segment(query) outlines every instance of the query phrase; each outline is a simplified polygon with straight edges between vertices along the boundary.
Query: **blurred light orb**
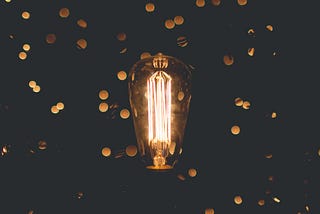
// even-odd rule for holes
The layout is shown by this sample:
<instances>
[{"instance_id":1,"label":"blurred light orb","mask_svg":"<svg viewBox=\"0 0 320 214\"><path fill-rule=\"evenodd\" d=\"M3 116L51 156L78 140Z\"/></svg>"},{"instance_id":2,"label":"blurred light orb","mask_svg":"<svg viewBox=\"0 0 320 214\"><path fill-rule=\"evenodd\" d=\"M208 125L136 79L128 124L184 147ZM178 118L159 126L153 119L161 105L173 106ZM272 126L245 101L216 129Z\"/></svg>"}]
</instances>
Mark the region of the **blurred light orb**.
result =
<instances>
[{"instance_id":1,"label":"blurred light orb","mask_svg":"<svg viewBox=\"0 0 320 214\"><path fill-rule=\"evenodd\" d=\"M120 112L120 116L122 119L126 119L129 118L130 115L130 111L127 109L122 109Z\"/></svg>"},{"instance_id":2,"label":"blurred light orb","mask_svg":"<svg viewBox=\"0 0 320 214\"><path fill-rule=\"evenodd\" d=\"M100 90L99 94L99 98L102 100L106 100L109 96L109 92L106 90Z\"/></svg>"},{"instance_id":3,"label":"blurred light orb","mask_svg":"<svg viewBox=\"0 0 320 214\"><path fill-rule=\"evenodd\" d=\"M23 13L22 11L21 17L24 19L29 19L30 17L30 13L26 11L24 11Z\"/></svg>"},{"instance_id":4,"label":"blurred light orb","mask_svg":"<svg viewBox=\"0 0 320 214\"><path fill-rule=\"evenodd\" d=\"M147 3L145 6L145 10L150 13L150 12L154 12L155 8L155 5L152 3Z\"/></svg>"},{"instance_id":5,"label":"blurred light orb","mask_svg":"<svg viewBox=\"0 0 320 214\"><path fill-rule=\"evenodd\" d=\"M62 18L67 18L70 14L70 12L68 8L61 8L59 11L59 16Z\"/></svg>"},{"instance_id":6,"label":"blurred light orb","mask_svg":"<svg viewBox=\"0 0 320 214\"><path fill-rule=\"evenodd\" d=\"M104 157L109 157L111 154L111 149L108 147L104 147L101 151L101 152Z\"/></svg>"},{"instance_id":7,"label":"blurred light orb","mask_svg":"<svg viewBox=\"0 0 320 214\"><path fill-rule=\"evenodd\" d=\"M243 201L241 196L238 195L234 197L234 203L238 205L242 204Z\"/></svg>"},{"instance_id":8,"label":"blurred light orb","mask_svg":"<svg viewBox=\"0 0 320 214\"><path fill-rule=\"evenodd\" d=\"M236 125L235 125L231 127L231 133L234 135L238 135L240 132L240 127Z\"/></svg>"},{"instance_id":9,"label":"blurred light orb","mask_svg":"<svg viewBox=\"0 0 320 214\"><path fill-rule=\"evenodd\" d=\"M129 145L127 146L125 151L128 156L133 157L137 154L137 147L134 145Z\"/></svg>"}]
</instances>

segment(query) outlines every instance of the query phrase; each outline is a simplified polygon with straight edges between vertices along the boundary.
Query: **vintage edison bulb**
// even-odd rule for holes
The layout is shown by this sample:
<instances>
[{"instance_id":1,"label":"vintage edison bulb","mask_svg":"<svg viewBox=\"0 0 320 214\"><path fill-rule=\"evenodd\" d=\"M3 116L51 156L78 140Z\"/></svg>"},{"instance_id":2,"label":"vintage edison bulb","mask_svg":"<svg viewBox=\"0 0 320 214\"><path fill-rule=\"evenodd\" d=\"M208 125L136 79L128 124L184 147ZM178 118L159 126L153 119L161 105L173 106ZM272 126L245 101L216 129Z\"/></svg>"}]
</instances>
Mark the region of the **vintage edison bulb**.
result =
<instances>
[{"instance_id":1,"label":"vintage edison bulb","mask_svg":"<svg viewBox=\"0 0 320 214\"><path fill-rule=\"evenodd\" d=\"M129 98L137 143L141 159L148 169L161 170L172 169L177 162L181 152L185 129L187 122L191 97L191 68L181 61L171 56L167 56L159 53L158 54L144 58L135 63L130 70L128 80Z\"/></svg>"}]
</instances>

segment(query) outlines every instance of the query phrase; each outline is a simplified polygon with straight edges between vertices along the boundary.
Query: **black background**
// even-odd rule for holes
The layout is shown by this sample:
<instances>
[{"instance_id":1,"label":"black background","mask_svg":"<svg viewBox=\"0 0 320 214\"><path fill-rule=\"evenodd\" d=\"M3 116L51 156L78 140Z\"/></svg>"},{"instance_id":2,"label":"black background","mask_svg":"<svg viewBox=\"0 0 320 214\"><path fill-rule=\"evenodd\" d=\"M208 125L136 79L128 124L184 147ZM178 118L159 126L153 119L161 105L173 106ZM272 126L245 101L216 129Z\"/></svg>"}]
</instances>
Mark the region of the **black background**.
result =
<instances>
[{"instance_id":1,"label":"black background","mask_svg":"<svg viewBox=\"0 0 320 214\"><path fill-rule=\"evenodd\" d=\"M196 7L195 1L154 1L156 8L152 14L145 11L146 1L32 1L0 2L0 54L1 58L0 111L0 145L10 151L0 157L0 214L27 213L31 210L38 214L55 213L205 213L205 209L212 208L218 213L307 213L306 205L311 213L319 213L319 151L317 105L318 101L317 58L316 7L301 2L275 1L248 1L247 5L241 6L235 1L221 1L220 6L213 6L209 0L203 8ZM182 156L175 169L168 173L151 173L144 170L138 156L128 158L124 153L125 146L135 144L135 137L131 117L125 120L119 117L119 110L129 107L127 92L127 81L119 81L116 75L119 70L129 71L132 65L139 60L142 52L154 54L161 52L175 57L194 67L191 103ZM99 99L98 94L101 89L106 89L110 92L109 104L118 104L118 108L102 113L98 111ZM185 19L184 23L170 30L165 28L164 21L181 14ZM251 102L251 107L248 111L234 105L236 96ZM32 46L25 61L17 57L24 43L28 43ZM50 107L61 100L66 106L59 114L51 114ZM28 85L29 80L35 80L42 87L39 93L32 92ZM234 58L234 65L228 66L223 63L224 54L231 54ZM57 37L55 44L47 44L45 38L48 33L54 33ZM75 42L81 38L87 39L88 47L80 50ZM180 36L185 36L189 44L185 47L179 47L176 40ZM70 16L64 19L59 16L59 10L64 7L70 9ZM106 157L101 156L101 149L106 146L112 148L112 156ZM230 128L234 125L240 125L241 131L239 135L231 135ZM89 26L83 30L76 23L78 19L85 19ZM39 140L47 141L48 147L44 150L37 149ZM30 11L31 17L27 21L21 18L22 11ZM237 206L232 199L240 194L244 202ZM118 41L117 34L121 32L127 33L126 41ZM197 176L189 177L188 171L191 167L197 169ZM246 51L253 46L256 54L251 58ZM265 28L269 23L275 28L272 32ZM265 206L257 205L260 198L265 200ZM255 32L254 36L247 34L251 27ZM271 119L271 112L277 112L277 118ZM264 158L269 152L273 155L272 159ZM273 197L280 198L280 203L274 202ZM274 176L274 181L268 181L268 176ZM119 53L124 48L128 48L125 53ZM79 200L79 192L84 194Z\"/></svg>"}]
</instances>

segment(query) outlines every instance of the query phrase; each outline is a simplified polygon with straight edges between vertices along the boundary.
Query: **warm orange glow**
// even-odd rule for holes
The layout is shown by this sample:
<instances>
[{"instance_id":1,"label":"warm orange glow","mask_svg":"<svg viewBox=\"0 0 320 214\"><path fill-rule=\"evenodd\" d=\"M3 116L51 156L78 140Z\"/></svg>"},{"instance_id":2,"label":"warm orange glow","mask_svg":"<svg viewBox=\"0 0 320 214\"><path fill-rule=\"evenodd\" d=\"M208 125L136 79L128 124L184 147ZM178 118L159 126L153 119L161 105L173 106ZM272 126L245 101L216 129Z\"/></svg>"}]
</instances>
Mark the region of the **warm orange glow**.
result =
<instances>
[{"instance_id":1,"label":"warm orange glow","mask_svg":"<svg viewBox=\"0 0 320 214\"><path fill-rule=\"evenodd\" d=\"M5 0L5 2L10 3L12 1L10 0Z\"/></svg>"},{"instance_id":2,"label":"warm orange glow","mask_svg":"<svg viewBox=\"0 0 320 214\"><path fill-rule=\"evenodd\" d=\"M80 18L77 22L77 25L82 28L87 28L87 22L85 20L81 19Z\"/></svg>"},{"instance_id":3,"label":"warm orange glow","mask_svg":"<svg viewBox=\"0 0 320 214\"><path fill-rule=\"evenodd\" d=\"M33 88L33 92L37 93L40 92L41 88L39 85L37 85Z\"/></svg>"},{"instance_id":4,"label":"warm orange glow","mask_svg":"<svg viewBox=\"0 0 320 214\"><path fill-rule=\"evenodd\" d=\"M183 16L175 16L174 19L174 23L177 25L182 25L184 23L184 19Z\"/></svg>"},{"instance_id":5,"label":"warm orange glow","mask_svg":"<svg viewBox=\"0 0 320 214\"><path fill-rule=\"evenodd\" d=\"M175 23L172 19L169 19L165 20L165 27L168 29L173 29L175 27Z\"/></svg>"},{"instance_id":6,"label":"warm orange glow","mask_svg":"<svg viewBox=\"0 0 320 214\"><path fill-rule=\"evenodd\" d=\"M205 209L205 214L214 214L214 209L212 208L209 208Z\"/></svg>"},{"instance_id":7,"label":"warm orange glow","mask_svg":"<svg viewBox=\"0 0 320 214\"><path fill-rule=\"evenodd\" d=\"M27 53L23 51L19 52L19 53L18 57L22 60L25 60L27 57Z\"/></svg>"},{"instance_id":8,"label":"warm orange glow","mask_svg":"<svg viewBox=\"0 0 320 214\"><path fill-rule=\"evenodd\" d=\"M244 110L245 109L248 110L249 109L251 105L249 101L244 101L242 106Z\"/></svg>"},{"instance_id":9,"label":"warm orange glow","mask_svg":"<svg viewBox=\"0 0 320 214\"><path fill-rule=\"evenodd\" d=\"M242 204L243 201L242 200L241 196L237 195L239 196L235 196L234 199L234 203L238 205Z\"/></svg>"},{"instance_id":10,"label":"warm orange glow","mask_svg":"<svg viewBox=\"0 0 320 214\"><path fill-rule=\"evenodd\" d=\"M31 81L30 80L28 84L30 88L34 88L37 84L36 85L36 81L32 80Z\"/></svg>"},{"instance_id":11,"label":"warm orange glow","mask_svg":"<svg viewBox=\"0 0 320 214\"><path fill-rule=\"evenodd\" d=\"M262 199L258 201L258 205L261 206L265 205L265 200Z\"/></svg>"},{"instance_id":12,"label":"warm orange glow","mask_svg":"<svg viewBox=\"0 0 320 214\"><path fill-rule=\"evenodd\" d=\"M246 5L247 4L247 0L237 0L238 4L242 6Z\"/></svg>"},{"instance_id":13,"label":"warm orange glow","mask_svg":"<svg viewBox=\"0 0 320 214\"><path fill-rule=\"evenodd\" d=\"M273 31L273 26L271 25L266 25L266 29L270 31Z\"/></svg>"},{"instance_id":14,"label":"warm orange glow","mask_svg":"<svg viewBox=\"0 0 320 214\"><path fill-rule=\"evenodd\" d=\"M56 105L55 105L51 107L51 111L54 115L55 114L59 113L59 110Z\"/></svg>"},{"instance_id":15,"label":"warm orange glow","mask_svg":"<svg viewBox=\"0 0 320 214\"><path fill-rule=\"evenodd\" d=\"M252 36L256 35L255 34L254 28L253 30L252 28L248 30L248 35Z\"/></svg>"},{"instance_id":16,"label":"warm orange glow","mask_svg":"<svg viewBox=\"0 0 320 214\"><path fill-rule=\"evenodd\" d=\"M219 6L221 4L221 0L211 0L212 5L217 6Z\"/></svg>"},{"instance_id":17,"label":"warm orange glow","mask_svg":"<svg viewBox=\"0 0 320 214\"><path fill-rule=\"evenodd\" d=\"M118 79L121 80L125 80L127 77L127 73L124 71L119 71L117 74Z\"/></svg>"},{"instance_id":18,"label":"warm orange glow","mask_svg":"<svg viewBox=\"0 0 320 214\"><path fill-rule=\"evenodd\" d=\"M237 135L240 133L240 127L236 125L234 125L233 127L232 125L231 132L232 134Z\"/></svg>"},{"instance_id":19,"label":"warm orange glow","mask_svg":"<svg viewBox=\"0 0 320 214\"><path fill-rule=\"evenodd\" d=\"M70 12L68 8L61 8L59 11L59 16L62 18L67 18L70 14Z\"/></svg>"},{"instance_id":20,"label":"warm orange glow","mask_svg":"<svg viewBox=\"0 0 320 214\"><path fill-rule=\"evenodd\" d=\"M107 157L111 155L111 149L108 147L104 147L101 152L104 157Z\"/></svg>"},{"instance_id":21,"label":"warm orange glow","mask_svg":"<svg viewBox=\"0 0 320 214\"><path fill-rule=\"evenodd\" d=\"M59 101L56 105L58 110L63 110L64 108L64 103L60 102Z\"/></svg>"},{"instance_id":22,"label":"warm orange glow","mask_svg":"<svg viewBox=\"0 0 320 214\"><path fill-rule=\"evenodd\" d=\"M106 100L109 96L109 94L107 90L101 90L99 93L99 98L102 100Z\"/></svg>"},{"instance_id":23,"label":"warm orange glow","mask_svg":"<svg viewBox=\"0 0 320 214\"><path fill-rule=\"evenodd\" d=\"M224 63L224 64L229 66L233 64L234 63L234 59L232 55L228 54L229 55L224 55L223 59Z\"/></svg>"},{"instance_id":24,"label":"warm orange glow","mask_svg":"<svg viewBox=\"0 0 320 214\"><path fill-rule=\"evenodd\" d=\"M243 104L243 100L239 97L237 97L234 101L236 106L242 106Z\"/></svg>"},{"instance_id":25,"label":"warm orange glow","mask_svg":"<svg viewBox=\"0 0 320 214\"><path fill-rule=\"evenodd\" d=\"M255 52L255 48L249 48L248 50L248 54L249 56L253 56Z\"/></svg>"},{"instance_id":26,"label":"warm orange glow","mask_svg":"<svg viewBox=\"0 0 320 214\"><path fill-rule=\"evenodd\" d=\"M145 6L145 10L148 12L154 12L155 8L155 5L152 3L147 3Z\"/></svg>"},{"instance_id":27,"label":"warm orange glow","mask_svg":"<svg viewBox=\"0 0 320 214\"><path fill-rule=\"evenodd\" d=\"M51 33L52 34L47 34L46 38L46 42L49 44L51 44L55 43L56 39L56 35Z\"/></svg>"},{"instance_id":28,"label":"warm orange glow","mask_svg":"<svg viewBox=\"0 0 320 214\"><path fill-rule=\"evenodd\" d=\"M151 148L155 150L157 154L155 154L154 161L155 166L161 165L165 165L165 158L163 155L164 151L169 149L171 138L171 84L172 78L166 73L162 71L157 71L149 78L147 83L148 93L147 92L148 100L148 106L149 144Z\"/></svg>"},{"instance_id":29,"label":"warm orange glow","mask_svg":"<svg viewBox=\"0 0 320 214\"><path fill-rule=\"evenodd\" d=\"M182 101L184 97L184 93L181 91L179 92L178 93L178 100L181 101Z\"/></svg>"},{"instance_id":30,"label":"warm orange glow","mask_svg":"<svg viewBox=\"0 0 320 214\"><path fill-rule=\"evenodd\" d=\"M129 118L130 115L130 111L127 109L122 109L120 112L120 116L122 119L126 119Z\"/></svg>"},{"instance_id":31,"label":"warm orange glow","mask_svg":"<svg viewBox=\"0 0 320 214\"><path fill-rule=\"evenodd\" d=\"M277 117L277 113L276 112L272 112L271 117L272 119L273 117L273 119Z\"/></svg>"},{"instance_id":32,"label":"warm orange glow","mask_svg":"<svg viewBox=\"0 0 320 214\"><path fill-rule=\"evenodd\" d=\"M127 146L125 151L128 156L133 157L137 154L137 147L134 145L129 145Z\"/></svg>"},{"instance_id":33,"label":"warm orange glow","mask_svg":"<svg viewBox=\"0 0 320 214\"><path fill-rule=\"evenodd\" d=\"M106 112L108 110L109 106L106 102L101 102L99 105L99 111L102 112Z\"/></svg>"},{"instance_id":34,"label":"warm orange glow","mask_svg":"<svg viewBox=\"0 0 320 214\"><path fill-rule=\"evenodd\" d=\"M196 0L196 6L199 7L204 7L205 5L205 0Z\"/></svg>"},{"instance_id":35,"label":"warm orange glow","mask_svg":"<svg viewBox=\"0 0 320 214\"><path fill-rule=\"evenodd\" d=\"M190 168L188 171L188 175L191 177L195 177L197 174L197 170L193 168Z\"/></svg>"},{"instance_id":36,"label":"warm orange glow","mask_svg":"<svg viewBox=\"0 0 320 214\"><path fill-rule=\"evenodd\" d=\"M23 47L22 47L24 51L29 51L30 49L30 45L28 44L24 44Z\"/></svg>"},{"instance_id":37,"label":"warm orange glow","mask_svg":"<svg viewBox=\"0 0 320 214\"><path fill-rule=\"evenodd\" d=\"M23 11L21 15L23 19L29 19L30 17L30 13L26 11L24 11L24 13Z\"/></svg>"},{"instance_id":38,"label":"warm orange glow","mask_svg":"<svg viewBox=\"0 0 320 214\"><path fill-rule=\"evenodd\" d=\"M80 49L85 49L87 46L87 41L84 39L79 39L77 42L77 47Z\"/></svg>"},{"instance_id":39,"label":"warm orange glow","mask_svg":"<svg viewBox=\"0 0 320 214\"><path fill-rule=\"evenodd\" d=\"M120 41L125 41L127 37L126 33L122 32L121 32L117 34L117 39Z\"/></svg>"}]
</instances>

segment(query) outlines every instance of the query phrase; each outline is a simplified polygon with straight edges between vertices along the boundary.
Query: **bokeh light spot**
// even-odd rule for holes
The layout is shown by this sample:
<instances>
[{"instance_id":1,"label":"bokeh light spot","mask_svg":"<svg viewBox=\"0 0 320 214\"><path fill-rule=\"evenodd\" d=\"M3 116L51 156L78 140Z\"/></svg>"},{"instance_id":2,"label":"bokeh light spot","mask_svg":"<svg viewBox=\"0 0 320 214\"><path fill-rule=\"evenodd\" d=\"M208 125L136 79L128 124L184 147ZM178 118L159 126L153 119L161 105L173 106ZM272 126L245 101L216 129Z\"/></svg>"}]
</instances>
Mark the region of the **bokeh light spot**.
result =
<instances>
[{"instance_id":1,"label":"bokeh light spot","mask_svg":"<svg viewBox=\"0 0 320 214\"><path fill-rule=\"evenodd\" d=\"M54 115L55 114L59 113L59 110L56 105L54 105L51 107L51 111Z\"/></svg>"},{"instance_id":2,"label":"bokeh light spot","mask_svg":"<svg viewBox=\"0 0 320 214\"><path fill-rule=\"evenodd\" d=\"M56 42L56 35L52 33L48 34L47 34L46 38L46 42L49 44L52 44Z\"/></svg>"},{"instance_id":3,"label":"bokeh light spot","mask_svg":"<svg viewBox=\"0 0 320 214\"><path fill-rule=\"evenodd\" d=\"M38 143L38 148L41 150L43 150L47 149L47 142L43 140L40 140Z\"/></svg>"},{"instance_id":4,"label":"bokeh light spot","mask_svg":"<svg viewBox=\"0 0 320 214\"><path fill-rule=\"evenodd\" d=\"M30 80L28 84L30 88L34 88L37 84L36 85L36 81L32 80L31 81Z\"/></svg>"},{"instance_id":5,"label":"bokeh light spot","mask_svg":"<svg viewBox=\"0 0 320 214\"><path fill-rule=\"evenodd\" d=\"M243 6L247 4L247 0L237 0L238 5Z\"/></svg>"},{"instance_id":6,"label":"bokeh light spot","mask_svg":"<svg viewBox=\"0 0 320 214\"><path fill-rule=\"evenodd\" d=\"M133 157L137 154L137 147L134 145L129 145L127 146L125 151L128 156Z\"/></svg>"},{"instance_id":7,"label":"bokeh light spot","mask_svg":"<svg viewBox=\"0 0 320 214\"><path fill-rule=\"evenodd\" d=\"M124 110L123 108L120 112L120 116L122 119L126 119L129 118L130 114L130 111L129 110L124 108Z\"/></svg>"},{"instance_id":8,"label":"bokeh light spot","mask_svg":"<svg viewBox=\"0 0 320 214\"><path fill-rule=\"evenodd\" d=\"M238 98L235 98L234 102L236 106L242 106L243 105L243 101L240 97L236 97Z\"/></svg>"},{"instance_id":9,"label":"bokeh light spot","mask_svg":"<svg viewBox=\"0 0 320 214\"><path fill-rule=\"evenodd\" d=\"M64 103L62 102L58 102L56 105L57 109L59 110L63 110L64 108Z\"/></svg>"},{"instance_id":10,"label":"bokeh light spot","mask_svg":"<svg viewBox=\"0 0 320 214\"><path fill-rule=\"evenodd\" d=\"M245 109L248 110L250 108L251 104L249 101L244 101L242 106L244 110Z\"/></svg>"},{"instance_id":11,"label":"bokeh light spot","mask_svg":"<svg viewBox=\"0 0 320 214\"><path fill-rule=\"evenodd\" d=\"M188 175L191 177L195 177L197 174L197 170L193 168L190 168L188 171Z\"/></svg>"},{"instance_id":12,"label":"bokeh light spot","mask_svg":"<svg viewBox=\"0 0 320 214\"><path fill-rule=\"evenodd\" d=\"M118 79L121 80L125 80L127 77L127 73L124 71L119 71L117 74Z\"/></svg>"},{"instance_id":13,"label":"bokeh light spot","mask_svg":"<svg viewBox=\"0 0 320 214\"><path fill-rule=\"evenodd\" d=\"M205 214L214 214L215 213L213 208L206 208L205 210Z\"/></svg>"},{"instance_id":14,"label":"bokeh light spot","mask_svg":"<svg viewBox=\"0 0 320 214\"><path fill-rule=\"evenodd\" d=\"M234 197L234 203L238 205L242 204L243 201L241 196L238 195Z\"/></svg>"},{"instance_id":15,"label":"bokeh light spot","mask_svg":"<svg viewBox=\"0 0 320 214\"><path fill-rule=\"evenodd\" d=\"M85 20L81 19L77 20L77 25L82 28L87 28L87 22Z\"/></svg>"},{"instance_id":16,"label":"bokeh light spot","mask_svg":"<svg viewBox=\"0 0 320 214\"><path fill-rule=\"evenodd\" d=\"M27 53L23 51L19 52L18 56L21 60L25 60L27 57Z\"/></svg>"},{"instance_id":17,"label":"bokeh light spot","mask_svg":"<svg viewBox=\"0 0 320 214\"><path fill-rule=\"evenodd\" d=\"M182 15L181 17L179 14L179 16L175 16L174 19L174 23L177 25L182 25L184 23L184 19Z\"/></svg>"},{"instance_id":18,"label":"bokeh light spot","mask_svg":"<svg viewBox=\"0 0 320 214\"><path fill-rule=\"evenodd\" d=\"M196 0L195 4L196 4L197 7L204 7L205 5L205 0Z\"/></svg>"},{"instance_id":19,"label":"bokeh light spot","mask_svg":"<svg viewBox=\"0 0 320 214\"><path fill-rule=\"evenodd\" d=\"M24 51L28 52L30 49L30 45L26 43L26 45L25 43L22 47Z\"/></svg>"},{"instance_id":20,"label":"bokeh light spot","mask_svg":"<svg viewBox=\"0 0 320 214\"><path fill-rule=\"evenodd\" d=\"M101 151L101 152L104 157L109 157L111 154L111 149L108 147L104 147Z\"/></svg>"},{"instance_id":21,"label":"bokeh light spot","mask_svg":"<svg viewBox=\"0 0 320 214\"><path fill-rule=\"evenodd\" d=\"M175 27L175 23L172 19L169 19L165 20L165 27L168 29L173 29Z\"/></svg>"},{"instance_id":22,"label":"bokeh light spot","mask_svg":"<svg viewBox=\"0 0 320 214\"><path fill-rule=\"evenodd\" d=\"M217 6L219 6L221 4L221 0L211 0L212 5Z\"/></svg>"},{"instance_id":23,"label":"bokeh light spot","mask_svg":"<svg viewBox=\"0 0 320 214\"><path fill-rule=\"evenodd\" d=\"M80 49L85 49L87 46L87 41L84 39L79 39L76 44L78 45L76 46Z\"/></svg>"},{"instance_id":24,"label":"bokeh light spot","mask_svg":"<svg viewBox=\"0 0 320 214\"><path fill-rule=\"evenodd\" d=\"M249 56L253 56L255 52L255 48L249 48L248 50L248 54Z\"/></svg>"},{"instance_id":25,"label":"bokeh light spot","mask_svg":"<svg viewBox=\"0 0 320 214\"><path fill-rule=\"evenodd\" d=\"M38 85L37 85L33 88L33 92L38 93L41 91L41 87Z\"/></svg>"},{"instance_id":26,"label":"bokeh light spot","mask_svg":"<svg viewBox=\"0 0 320 214\"><path fill-rule=\"evenodd\" d=\"M234 62L234 57L232 55L228 54L226 55L224 55L223 60L224 64L229 66L233 64Z\"/></svg>"},{"instance_id":27,"label":"bokeh light spot","mask_svg":"<svg viewBox=\"0 0 320 214\"><path fill-rule=\"evenodd\" d=\"M180 47L186 47L188 45L188 41L186 37L184 36L179 36L177 39L177 45Z\"/></svg>"},{"instance_id":28,"label":"bokeh light spot","mask_svg":"<svg viewBox=\"0 0 320 214\"><path fill-rule=\"evenodd\" d=\"M120 41L125 41L127 37L126 33L122 32L121 32L117 34L117 39Z\"/></svg>"},{"instance_id":29,"label":"bokeh light spot","mask_svg":"<svg viewBox=\"0 0 320 214\"><path fill-rule=\"evenodd\" d=\"M99 111L102 112L106 112L108 110L109 106L106 102L101 102L99 105Z\"/></svg>"},{"instance_id":30,"label":"bokeh light spot","mask_svg":"<svg viewBox=\"0 0 320 214\"><path fill-rule=\"evenodd\" d=\"M102 100L106 100L109 96L109 92L106 90L100 90L99 93L99 98Z\"/></svg>"},{"instance_id":31,"label":"bokeh light spot","mask_svg":"<svg viewBox=\"0 0 320 214\"><path fill-rule=\"evenodd\" d=\"M149 2L149 4L148 2L145 6L145 10L148 12L154 12L155 8L155 5L154 4Z\"/></svg>"},{"instance_id":32,"label":"bokeh light spot","mask_svg":"<svg viewBox=\"0 0 320 214\"><path fill-rule=\"evenodd\" d=\"M23 11L21 15L22 18L25 19L29 19L30 17L30 13L26 11Z\"/></svg>"},{"instance_id":33,"label":"bokeh light spot","mask_svg":"<svg viewBox=\"0 0 320 214\"><path fill-rule=\"evenodd\" d=\"M59 11L59 16L62 18L67 18L70 14L70 12L68 8L61 8Z\"/></svg>"},{"instance_id":34,"label":"bokeh light spot","mask_svg":"<svg viewBox=\"0 0 320 214\"><path fill-rule=\"evenodd\" d=\"M231 133L234 135L238 135L240 132L240 127L237 125L235 125L231 127Z\"/></svg>"},{"instance_id":35,"label":"bokeh light spot","mask_svg":"<svg viewBox=\"0 0 320 214\"><path fill-rule=\"evenodd\" d=\"M266 25L266 29L270 31L273 31L274 29L272 25Z\"/></svg>"}]
</instances>

